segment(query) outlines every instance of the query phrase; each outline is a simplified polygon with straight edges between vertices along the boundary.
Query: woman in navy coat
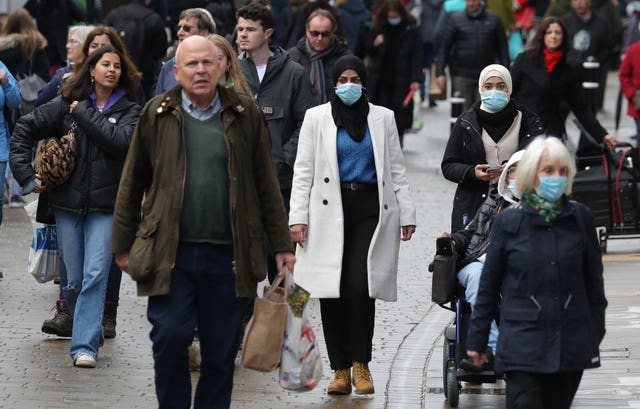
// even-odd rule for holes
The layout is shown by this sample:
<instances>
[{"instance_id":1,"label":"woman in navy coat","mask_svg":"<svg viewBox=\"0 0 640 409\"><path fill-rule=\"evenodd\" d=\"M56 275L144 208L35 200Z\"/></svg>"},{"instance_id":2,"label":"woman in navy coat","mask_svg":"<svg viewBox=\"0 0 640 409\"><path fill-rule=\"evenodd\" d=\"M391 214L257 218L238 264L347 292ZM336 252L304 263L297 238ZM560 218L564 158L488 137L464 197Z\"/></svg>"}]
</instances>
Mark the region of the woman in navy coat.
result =
<instances>
[{"instance_id":1,"label":"woman in navy coat","mask_svg":"<svg viewBox=\"0 0 640 409\"><path fill-rule=\"evenodd\" d=\"M604 292L602 258L591 211L582 204L567 200L575 170L571 156L562 142L554 137L540 137L530 144L518 166L516 174L516 193L522 195L520 207L510 208L497 215L492 225L491 238L475 307L470 325L467 352L477 366L487 361L485 353L491 321L500 314L500 332L495 359L495 371L505 373L507 408L569 408L579 385L583 370L600 366L599 347L605 333L605 310L607 303Z\"/></svg>"}]
</instances>

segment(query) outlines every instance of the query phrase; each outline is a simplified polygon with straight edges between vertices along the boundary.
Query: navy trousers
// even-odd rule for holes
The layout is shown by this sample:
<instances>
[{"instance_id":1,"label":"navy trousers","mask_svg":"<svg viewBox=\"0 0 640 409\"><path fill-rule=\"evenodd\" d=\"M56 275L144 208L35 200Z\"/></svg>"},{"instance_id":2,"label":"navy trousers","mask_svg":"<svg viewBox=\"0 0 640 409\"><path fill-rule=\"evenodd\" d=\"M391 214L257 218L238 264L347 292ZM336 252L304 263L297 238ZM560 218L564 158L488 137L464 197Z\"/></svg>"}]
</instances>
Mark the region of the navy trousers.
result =
<instances>
[{"instance_id":1,"label":"navy trousers","mask_svg":"<svg viewBox=\"0 0 640 409\"><path fill-rule=\"evenodd\" d=\"M150 334L153 347L156 392L160 409L190 409L192 389L188 361L188 347L192 341L196 325L199 335L202 359L199 379L194 400L194 409L226 409L230 407L233 382L234 362L238 347L239 329L248 299L235 297L235 275L232 269L233 251L231 246L194 243L181 243L178 249L175 266L171 274L171 285L169 294L149 297L147 317L153 327Z\"/></svg>"}]
</instances>

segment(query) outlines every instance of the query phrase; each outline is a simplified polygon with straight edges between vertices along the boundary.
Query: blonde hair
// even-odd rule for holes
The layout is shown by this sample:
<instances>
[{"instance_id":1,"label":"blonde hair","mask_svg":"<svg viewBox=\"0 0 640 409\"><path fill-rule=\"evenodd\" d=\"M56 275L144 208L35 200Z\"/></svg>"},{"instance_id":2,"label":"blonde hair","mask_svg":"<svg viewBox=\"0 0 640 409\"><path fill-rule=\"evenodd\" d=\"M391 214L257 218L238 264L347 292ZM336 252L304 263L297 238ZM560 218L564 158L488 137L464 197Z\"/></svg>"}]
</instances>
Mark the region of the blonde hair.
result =
<instances>
[{"instance_id":1,"label":"blonde hair","mask_svg":"<svg viewBox=\"0 0 640 409\"><path fill-rule=\"evenodd\" d=\"M224 70L224 77L221 75L224 79L225 83L231 81L235 90L252 97L252 93L244 76L240 70L236 55L230 43L223 37L217 34L211 34L206 37L214 46L224 54L229 64L228 70Z\"/></svg>"},{"instance_id":2,"label":"blonde hair","mask_svg":"<svg viewBox=\"0 0 640 409\"><path fill-rule=\"evenodd\" d=\"M516 172L516 185L515 190L517 194L522 195L526 193L534 192L536 188L536 180L538 176L538 166L543 155L548 155L548 160L552 162L558 162L567 169L567 176L568 182L564 194L571 195L573 181L576 171L574 162L568 150L561 140L555 137L549 136L539 136L532 141L526 149L522 158L519 162Z\"/></svg>"}]
</instances>

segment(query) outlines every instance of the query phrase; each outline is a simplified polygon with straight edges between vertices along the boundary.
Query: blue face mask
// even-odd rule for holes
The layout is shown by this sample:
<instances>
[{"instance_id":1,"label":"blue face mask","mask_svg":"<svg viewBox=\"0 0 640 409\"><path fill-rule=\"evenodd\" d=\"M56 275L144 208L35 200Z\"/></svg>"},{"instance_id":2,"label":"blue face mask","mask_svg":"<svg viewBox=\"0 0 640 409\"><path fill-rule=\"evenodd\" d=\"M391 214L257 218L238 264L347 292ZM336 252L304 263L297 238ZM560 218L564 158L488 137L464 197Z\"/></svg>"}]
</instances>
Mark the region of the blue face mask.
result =
<instances>
[{"instance_id":1,"label":"blue face mask","mask_svg":"<svg viewBox=\"0 0 640 409\"><path fill-rule=\"evenodd\" d=\"M537 194L542 198L548 201L555 201L559 199L563 194L566 188L568 181L567 176L540 176L540 185L536 189Z\"/></svg>"},{"instance_id":2,"label":"blue face mask","mask_svg":"<svg viewBox=\"0 0 640 409\"><path fill-rule=\"evenodd\" d=\"M520 199L520 195L518 195L515 191L516 182L515 179L511 179L509 183L507 188L512 194L516 199Z\"/></svg>"},{"instance_id":3,"label":"blue face mask","mask_svg":"<svg viewBox=\"0 0 640 409\"><path fill-rule=\"evenodd\" d=\"M360 99L362 95L362 86L358 84L351 83L347 83L336 87L335 92L336 96L338 96L343 103L350 106L352 105Z\"/></svg>"},{"instance_id":4,"label":"blue face mask","mask_svg":"<svg viewBox=\"0 0 640 409\"><path fill-rule=\"evenodd\" d=\"M481 93L481 98L482 102L490 111L495 112L502 110L506 106L509 101L509 96L506 92L495 90L489 90Z\"/></svg>"},{"instance_id":5,"label":"blue face mask","mask_svg":"<svg viewBox=\"0 0 640 409\"><path fill-rule=\"evenodd\" d=\"M395 26L399 25L401 23L402 19L401 17L396 17L398 18L387 18L387 21L390 25Z\"/></svg>"}]
</instances>

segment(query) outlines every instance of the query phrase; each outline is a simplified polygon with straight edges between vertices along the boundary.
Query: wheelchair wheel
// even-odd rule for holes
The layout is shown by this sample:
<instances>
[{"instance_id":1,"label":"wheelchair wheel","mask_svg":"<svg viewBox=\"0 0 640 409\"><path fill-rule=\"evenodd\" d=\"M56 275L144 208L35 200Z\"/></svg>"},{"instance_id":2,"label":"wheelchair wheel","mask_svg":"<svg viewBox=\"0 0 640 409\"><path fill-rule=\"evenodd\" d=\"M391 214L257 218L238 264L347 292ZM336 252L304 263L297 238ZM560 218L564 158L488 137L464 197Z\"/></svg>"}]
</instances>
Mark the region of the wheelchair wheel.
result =
<instances>
[{"instance_id":1,"label":"wheelchair wheel","mask_svg":"<svg viewBox=\"0 0 640 409\"><path fill-rule=\"evenodd\" d=\"M444 341L443 350L443 391L446 399L447 396L448 398L447 383L447 371L448 365L450 361L449 354L449 342L446 337L447 336L443 336Z\"/></svg>"},{"instance_id":2,"label":"wheelchair wheel","mask_svg":"<svg viewBox=\"0 0 640 409\"><path fill-rule=\"evenodd\" d=\"M455 361L449 361L447 368L447 372L446 381L447 385L446 389L446 394L448 401L450 407L457 407L459 402L460 384L457 378L457 369Z\"/></svg>"}]
</instances>

